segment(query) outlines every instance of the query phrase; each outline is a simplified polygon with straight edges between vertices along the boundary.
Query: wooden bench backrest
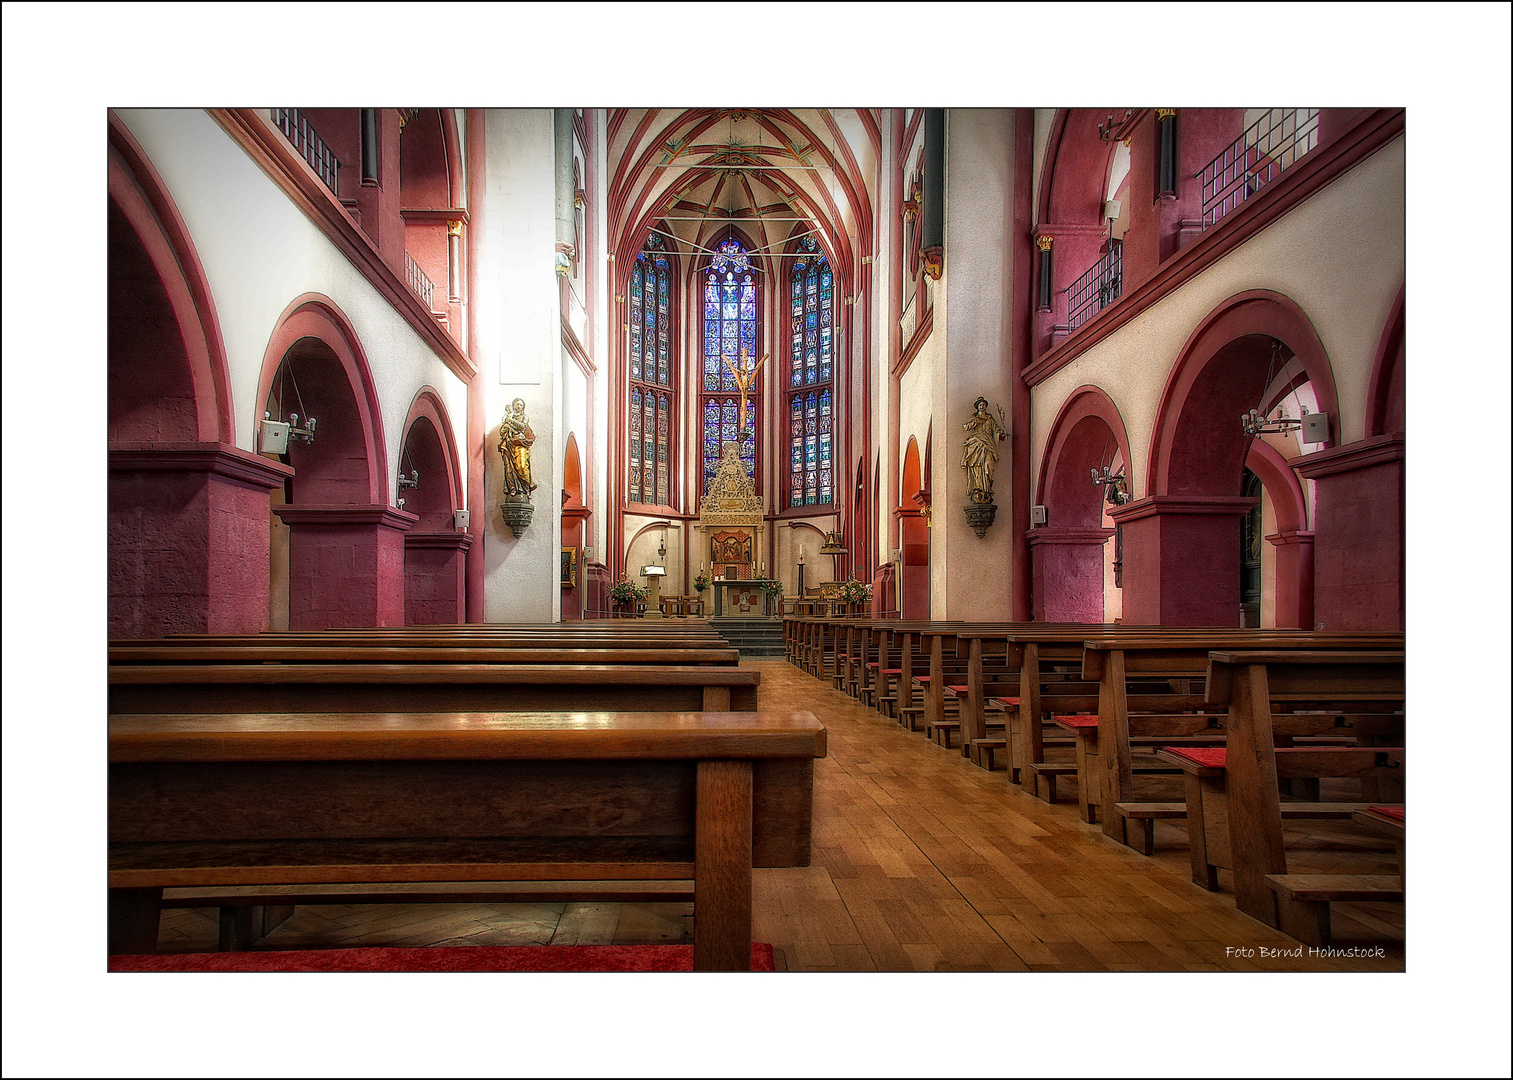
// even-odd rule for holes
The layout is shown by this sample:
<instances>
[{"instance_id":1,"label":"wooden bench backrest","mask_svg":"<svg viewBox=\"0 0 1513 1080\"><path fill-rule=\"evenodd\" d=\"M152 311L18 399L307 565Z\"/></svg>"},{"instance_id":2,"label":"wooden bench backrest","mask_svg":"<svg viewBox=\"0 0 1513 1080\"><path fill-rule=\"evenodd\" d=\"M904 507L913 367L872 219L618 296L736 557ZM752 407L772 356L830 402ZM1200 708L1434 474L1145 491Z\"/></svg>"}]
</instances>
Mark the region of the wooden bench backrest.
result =
<instances>
[{"instance_id":1,"label":"wooden bench backrest","mask_svg":"<svg viewBox=\"0 0 1513 1080\"><path fill-rule=\"evenodd\" d=\"M734 667L548 665L414 664L371 665L354 663L335 665L114 665L108 673L111 713L302 713L608 711L743 711L756 709L760 673L754 669Z\"/></svg>"}]
</instances>

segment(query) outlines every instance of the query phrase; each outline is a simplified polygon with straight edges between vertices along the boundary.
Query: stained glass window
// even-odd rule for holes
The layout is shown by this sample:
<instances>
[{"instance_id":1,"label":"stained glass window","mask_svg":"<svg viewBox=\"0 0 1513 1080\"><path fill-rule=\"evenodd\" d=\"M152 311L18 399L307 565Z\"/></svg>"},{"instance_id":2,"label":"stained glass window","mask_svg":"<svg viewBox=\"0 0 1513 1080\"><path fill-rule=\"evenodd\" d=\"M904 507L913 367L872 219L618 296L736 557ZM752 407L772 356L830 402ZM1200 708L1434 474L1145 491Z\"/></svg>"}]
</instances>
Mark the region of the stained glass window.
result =
<instances>
[{"instance_id":1,"label":"stained glass window","mask_svg":"<svg viewBox=\"0 0 1513 1080\"><path fill-rule=\"evenodd\" d=\"M672 489L671 419L673 410L671 342L675 339L671 316L671 271L661 235L652 233L632 268L628 297L629 359L630 375L628 501L667 505Z\"/></svg>"},{"instance_id":2,"label":"stained glass window","mask_svg":"<svg viewBox=\"0 0 1513 1080\"><path fill-rule=\"evenodd\" d=\"M756 480L757 434L762 419L760 374L749 383L745 397L748 421L743 432L741 422L742 397L735 370L751 371L760 360L757 337L758 293L754 269L742 244L732 236L721 243L710 259L705 273L703 303L702 448L705 487L715 474L724 442L737 442L747 473Z\"/></svg>"},{"instance_id":3,"label":"stained glass window","mask_svg":"<svg viewBox=\"0 0 1513 1080\"><path fill-rule=\"evenodd\" d=\"M833 311L834 289L833 274L826 255L811 235L801 239L791 268L790 307L789 431L790 447L789 489L791 506L833 503Z\"/></svg>"}]
</instances>

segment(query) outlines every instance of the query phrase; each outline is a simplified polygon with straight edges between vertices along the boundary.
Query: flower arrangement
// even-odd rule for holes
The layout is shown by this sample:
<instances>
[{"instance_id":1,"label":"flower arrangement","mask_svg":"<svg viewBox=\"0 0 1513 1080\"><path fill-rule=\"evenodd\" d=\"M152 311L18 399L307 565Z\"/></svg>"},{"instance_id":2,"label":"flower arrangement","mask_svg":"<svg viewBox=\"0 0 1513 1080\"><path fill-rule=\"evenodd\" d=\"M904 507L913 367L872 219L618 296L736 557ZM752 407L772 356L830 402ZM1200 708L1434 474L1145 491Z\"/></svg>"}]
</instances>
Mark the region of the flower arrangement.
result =
<instances>
[{"instance_id":1,"label":"flower arrangement","mask_svg":"<svg viewBox=\"0 0 1513 1080\"><path fill-rule=\"evenodd\" d=\"M870 598L872 585L853 579L840 583L837 591L840 597L848 603L855 604L866 603Z\"/></svg>"},{"instance_id":2,"label":"flower arrangement","mask_svg":"<svg viewBox=\"0 0 1513 1080\"><path fill-rule=\"evenodd\" d=\"M773 580L762 583L760 587L765 594L770 597L775 597L783 595L784 591L784 587L782 581Z\"/></svg>"},{"instance_id":3,"label":"flower arrangement","mask_svg":"<svg viewBox=\"0 0 1513 1080\"><path fill-rule=\"evenodd\" d=\"M615 602L622 604L646 601L648 594L647 589L634 583L627 577L622 575L620 579L610 588L610 595Z\"/></svg>"},{"instance_id":4,"label":"flower arrangement","mask_svg":"<svg viewBox=\"0 0 1513 1080\"><path fill-rule=\"evenodd\" d=\"M710 579L701 571L694 580L693 584L696 591L701 593L709 588L710 583Z\"/></svg>"}]
</instances>

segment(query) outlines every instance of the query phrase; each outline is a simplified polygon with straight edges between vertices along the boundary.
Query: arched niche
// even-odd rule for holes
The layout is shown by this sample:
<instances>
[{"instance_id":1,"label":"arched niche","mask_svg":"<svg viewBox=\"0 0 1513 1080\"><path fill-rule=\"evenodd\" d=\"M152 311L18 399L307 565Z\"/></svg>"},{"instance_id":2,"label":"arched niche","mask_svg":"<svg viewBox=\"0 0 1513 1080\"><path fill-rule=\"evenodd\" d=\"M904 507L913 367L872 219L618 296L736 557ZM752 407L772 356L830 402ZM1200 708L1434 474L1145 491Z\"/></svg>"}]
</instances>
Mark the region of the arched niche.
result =
<instances>
[{"instance_id":1,"label":"arched niche","mask_svg":"<svg viewBox=\"0 0 1513 1080\"><path fill-rule=\"evenodd\" d=\"M1109 505L1105 488L1091 483L1090 471L1108 469L1112 475L1124 474L1128 491L1128 440L1125 426L1112 400L1098 387L1081 386L1071 394L1053 423L1037 484L1037 502L1046 508L1046 523L1031 530L1033 613L1038 620L1100 623L1106 616L1105 586L1109 577L1109 538L1114 534L1104 518Z\"/></svg>"},{"instance_id":2,"label":"arched niche","mask_svg":"<svg viewBox=\"0 0 1513 1080\"><path fill-rule=\"evenodd\" d=\"M1261 289L1235 295L1203 320L1184 345L1161 397L1151 450L1148 487L1152 495L1216 495L1237 493L1250 440L1241 430L1239 417L1252 408L1265 412L1304 381L1309 382L1320 411L1330 414L1332 430L1338 430L1339 414L1336 387L1327 355L1307 315L1290 298ZM1277 363L1272 360L1272 342L1280 344Z\"/></svg>"},{"instance_id":3,"label":"arched niche","mask_svg":"<svg viewBox=\"0 0 1513 1080\"><path fill-rule=\"evenodd\" d=\"M1242 477L1254 440L1241 429L1241 416L1253 408L1265 413L1287 395L1307 391L1337 429L1338 407L1334 378L1326 353L1305 312L1289 297L1256 289L1231 297L1198 325L1177 358L1159 404L1148 465L1147 496L1114 510L1111 516L1123 525L1124 615L1128 621L1181 625L1239 625L1240 597L1239 519L1255 505L1241 494Z\"/></svg>"},{"instance_id":4,"label":"arched niche","mask_svg":"<svg viewBox=\"0 0 1513 1080\"><path fill-rule=\"evenodd\" d=\"M563 458L561 540L563 567L561 583L561 617L565 620L583 619L588 595L585 561L583 555L586 522L591 513L584 503L581 455L575 433L570 432L567 438ZM686 580L686 558L680 554L679 561L684 565L684 572L673 576L680 583ZM669 583L664 583L669 592L677 590Z\"/></svg>"},{"instance_id":5,"label":"arched niche","mask_svg":"<svg viewBox=\"0 0 1513 1080\"><path fill-rule=\"evenodd\" d=\"M119 119L109 115L107 233L109 262L107 331L108 539L108 624L112 637L153 637L182 632L253 633L267 628L268 579L262 571L268 547L268 488L281 484L287 469L236 448L226 365L212 296L187 228L154 167Z\"/></svg>"},{"instance_id":6,"label":"arched niche","mask_svg":"<svg viewBox=\"0 0 1513 1080\"><path fill-rule=\"evenodd\" d=\"M194 245L172 199L139 146L114 114L110 114L110 152L108 158L108 356L107 392L109 435L112 442L181 442L234 443L229 375L213 299Z\"/></svg>"},{"instance_id":7,"label":"arched niche","mask_svg":"<svg viewBox=\"0 0 1513 1080\"><path fill-rule=\"evenodd\" d=\"M916 438L911 435L906 445L900 476L900 504L896 512L898 517L901 567L898 585L898 609L901 617L907 619L928 619L930 608L930 545L929 526L924 509L926 497L922 456Z\"/></svg>"},{"instance_id":8,"label":"arched niche","mask_svg":"<svg viewBox=\"0 0 1513 1080\"><path fill-rule=\"evenodd\" d=\"M356 332L339 308L327 298L308 294L294 301L279 320L267 346L258 390L259 420L265 410L282 421L297 412L302 427L311 415L318 421L313 443L292 439L285 459L295 471L284 492L275 492L273 512L288 528L286 536L275 531L270 556L273 623L280 623L280 603L286 595L287 627L294 630L402 624L405 618L405 532L416 523L415 515L392 507L381 414L371 371Z\"/></svg>"},{"instance_id":9,"label":"arched niche","mask_svg":"<svg viewBox=\"0 0 1513 1080\"><path fill-rule=\"evenodd\" d=\"M441 398L428 386L417 394L406 420L399 470L406 510L418 519L405 536L404 576L405 622L409 625L459 624L465 621L465 554L472 541L472 535L456 528L454 516L462 501L463 483L455 456L455 436Z\"/></svg>"}]
</instances>

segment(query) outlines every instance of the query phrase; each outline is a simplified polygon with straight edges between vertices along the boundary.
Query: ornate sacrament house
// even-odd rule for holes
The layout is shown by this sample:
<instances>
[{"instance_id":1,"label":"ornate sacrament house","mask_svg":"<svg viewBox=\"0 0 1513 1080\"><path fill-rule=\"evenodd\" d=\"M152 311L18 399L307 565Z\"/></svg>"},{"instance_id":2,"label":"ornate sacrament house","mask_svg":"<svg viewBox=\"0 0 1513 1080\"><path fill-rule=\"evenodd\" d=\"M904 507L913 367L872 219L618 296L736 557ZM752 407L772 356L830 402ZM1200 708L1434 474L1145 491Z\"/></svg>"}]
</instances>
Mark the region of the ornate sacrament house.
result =
<instances>
[{"instance_id":1,"label":"ornate sacrament house","mask_svg":"<svg viewBox=\"0 0 1513 1080\"><path fill-rule=\"evenodd\" d=\"M761 534L764 528L764 500L755 490L736 443L726 441L714 476L709 482L702 500L698 527L704 538L702 546L708 551L715 588L731 590L727 599L718 593L716 604L721 613L753 610L761 604L760 581L766 578L765 566L757 567L753 553L761 548Z\"/></svg>"}]
</instances>

